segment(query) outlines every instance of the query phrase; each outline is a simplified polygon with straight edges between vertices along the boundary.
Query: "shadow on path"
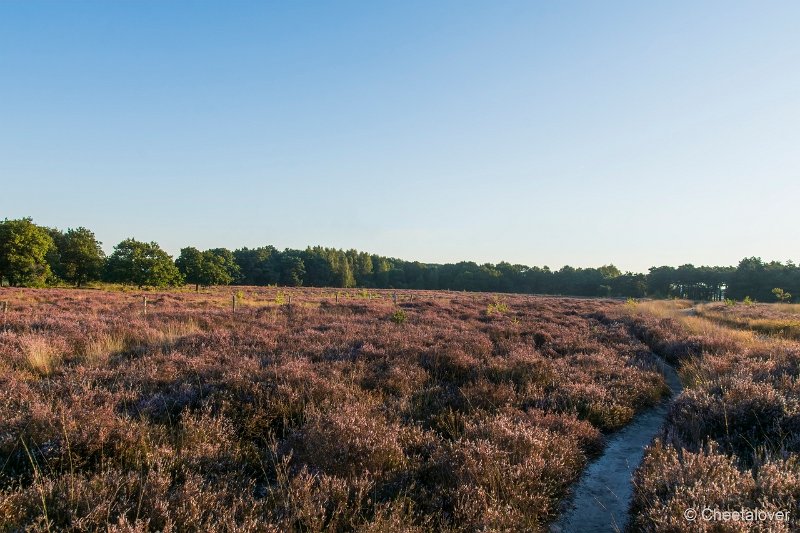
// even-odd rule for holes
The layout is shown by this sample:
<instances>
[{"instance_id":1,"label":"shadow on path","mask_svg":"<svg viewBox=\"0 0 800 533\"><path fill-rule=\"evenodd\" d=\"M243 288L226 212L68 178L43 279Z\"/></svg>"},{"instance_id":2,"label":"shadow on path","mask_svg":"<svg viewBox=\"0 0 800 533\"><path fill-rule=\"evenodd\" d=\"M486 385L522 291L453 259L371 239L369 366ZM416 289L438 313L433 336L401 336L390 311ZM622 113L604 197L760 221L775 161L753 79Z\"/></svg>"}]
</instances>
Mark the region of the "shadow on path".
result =
<instances>
[{"instance_id":1,"label":"shadow on path","mask_svg":"<svg viewBox=\"0 0 800 533\"><path fill-rule=\"evenodd\" d=\"M642 460L645 448L660 431L669 408L670 400L666 400L655 407L638 415L630 424L610 437L603 455L589 465L573 490L573 494L561 516L550 528L550 532L578 532L583 533L624 531L628 520L628 513L633 490L631 476ZM674 398L682 389L682 384L674 368L662 362L662 371Z\"/></svg>"}]
</instances>

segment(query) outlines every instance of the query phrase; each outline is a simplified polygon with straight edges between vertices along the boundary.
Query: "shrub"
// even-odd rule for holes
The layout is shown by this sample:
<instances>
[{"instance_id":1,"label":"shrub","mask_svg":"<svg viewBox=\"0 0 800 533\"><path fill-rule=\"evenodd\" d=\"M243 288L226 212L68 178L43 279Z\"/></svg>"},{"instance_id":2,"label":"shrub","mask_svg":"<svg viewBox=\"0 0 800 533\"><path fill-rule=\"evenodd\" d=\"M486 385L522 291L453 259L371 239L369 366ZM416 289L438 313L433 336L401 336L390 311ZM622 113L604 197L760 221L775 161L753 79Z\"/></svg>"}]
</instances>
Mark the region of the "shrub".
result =
<instances>
[{"instance_id":1,"label":"shrub","mask_svg":"<svg viewBox=\"0 0 800 533\"><path fill-rule=\"evenodd\" d=\"M794 468L790 455L798 444L795 394L800 354L787 351L731 351L738 341L678 330L675 317L653 318L645 315L646 301L623 318L625 306L616 302L506 295L501 303L513 310L513 320L487 314L486 300L449 293L414 293L414 302L388 308L385 299L346 298L329 305L330 291L312 288L282 289L277 298L300 303L291 313L273 306L246 307L234 315L218 304L231 301L231 288L210 288L207 292L151 293L145 318L139 296L124 292L8 289L13 310L0 337L0 464L0 523L8 530L69 529L284 531L544 531L589 457L598 454L604 445L603 430L617 427L662 397L665 384L642 340L683 360L697 361L698 379L715 414L719 406L756 411L758 420L775 419L753 462L759 498L773 491L777 503L796 495L794 474L778 476L779 468ZM47 379L33 379L24 346L28 343L53 356ZM719 393L712 385L738 364L742 383ZM244 288L252 302L276 299L276 288ZM764 456L767 442L783 442L786 462ZM723 437L711 439L721 454L742 444ZM397 328L390 313L415 311ZM28 445L33 462L21 449Z\"/></svg>"},{"instance_id":2,"label":"shrub","mask_svg":"<svg viewBox=\"0 0 800 533\"><path fill-rule=\"evenodd\" d=\"M396 423L389 423L378 413L357 405L348 406L324 413L312 407L307 413L305 423L295 436L297 445L294 449L296 460L300 461L312 469L318 469L328 474L346 478L350 478L367 472L376 476L401 469L407 461L400 441L404 432Z\"/></svg>"},{"instance_id":3,"label":"shrub","mask_svg":"<svg viewBox=\"0 0 800 533\"><path fill-rule=\"evenodd\" d=\"M391 316L391 320L396 324L402 324L406 322L407 316L404 310L397 308Z\"/></svg>"},{"instance_id":4,"label":"shrub","mask_svg":"<svg viewBox=\"0 0 800 533\"><path fill-rule=\"evenodd\" d=\"M493 303L489 304L486 311L487 315L494 315L492 314L502 315L508 313L510 309L507 303L496 298Z\"/></svg>"}]
</instances>

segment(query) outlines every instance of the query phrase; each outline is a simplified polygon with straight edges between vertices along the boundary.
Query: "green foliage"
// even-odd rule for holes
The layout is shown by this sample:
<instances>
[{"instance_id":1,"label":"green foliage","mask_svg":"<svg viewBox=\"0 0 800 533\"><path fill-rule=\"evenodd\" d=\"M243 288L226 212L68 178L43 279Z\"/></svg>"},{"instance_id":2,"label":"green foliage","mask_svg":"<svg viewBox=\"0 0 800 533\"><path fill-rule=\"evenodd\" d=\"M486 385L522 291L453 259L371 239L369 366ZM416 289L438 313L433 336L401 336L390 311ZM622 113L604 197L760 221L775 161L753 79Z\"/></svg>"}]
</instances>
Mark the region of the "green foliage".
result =
<instances>
[{"instance_id":1,"label":"green foliage","mask_svg":"<svg viewBox=\"0 0 800 533\"><path fill-rule=\"evenodd\" d=\"M300 256L289 253L285 253L281 255L281 282L283 285L299 287L303 285L304 279L306 272L304 261Z\"/></svg>"},{"instance_id":2,"label":"green foliage","mask_svg":"<svg viewBox=\"0 0 800 533\"><path fill-rule=\"evenodd\" d=\"M283 305L286 301L284 293L280 291L279 290L276 294L275 299L275 303L278 305Z\"/></svg>"},{"instance_id":3,"label":"green foliage","mask_svg":"<svg viewBox=\"0 0 800 533\"><path fill-rule=\"evenodd\" d=\"M722 301L724 297L736 300L749 296L754 300L767 301L774 297L787 302L800 290L800 267L792 262L766 262L757 257L745 258L735 267L681 265L677 267L663 266L651 268L648 274L623 272L611 263L594 269L565 266L555 271L547 267L533 267L505 262L480 264L467 261L451 264L432 264L396 259L363 252L315 246L303 250L287 249L279 251L271 245L258 248L243 248L232 252L223 248L200 251L195 248L184 248L175 264L187 280L197 286L228 284L360 288L456 290L509 293L555 294L573 296L651 297ZM102 251L92 233L84 228L62 232L57 229L38 227L28 219L4 222L0 237L0 282L18 285L40 285L63 280L79 285L96 279L103 260ZM126 283L138 284L147 274L125 271L116 259L108 258L106 272L109 279L124 279ZM157 283L176 283L174 276L165 271ZM773 292L775 287L783 288L783 296Z\"/></svg>"},{"instance_id":4,"label":"green foliage","mask_svg":"<svg viewBox=\"0 0 800 533\"><path fill-rule=\"evenodd\" d=\"M509 311L509 306L504 302L496 298L495 301L487 306L487 315L497 314L502 315Z\"/></svg>"},{"instance_id":5,"label":"green foliage","mask_svg":"<svg viewBox=\"0 0 800 533\"><path fill-rule=\"evenodd\" d=\"M745 305L752 305L755 303L754 300L751 299L750 296L745 296L743 303Z\"/></svg>"},{"instance_id":6,"label":"green foliage","mask_svg":"<svg viewBox=\"0 0 800 533\"><path fill-rule=\"evenodd\" d=\"M772 292L775 296L780 302L790 302L792 295L781 288L772 288Z\"/></svg>"},{"instance_id":7,"label":"green foliage","mask_svg":"<svg viewBox=\"0 0 800 533\"><path fill-rule=\"evenodd\" d=\"M106 256L92 231L82 227L74 229L68 229L61 239L56 243L59 250L60 266L60 276L66 281L73 283L79 287L87 282L99 280L101 277Z\"/></svg>"},{"instance_id":8,"label":"green foliage","mask_svg":"<svg viewBox=\"0 0 800 533\"><path fill-rule=\"evenodd\" d=\"M730 298L726 298L724 303L726 307L732 307L736 305L736 301L735 300Z\"/></svg>"},{"instance_id":9,"label":"green foliage","mask_svg":"<svg viewBox=\"0 0 800 533\"><path fill-rule=\"evenodd\" d=\"M148 243L137 241L133 239L126 239L117 245L106 263L106 277L108 281L134 285L140 288L146 286L159 287L183 284L183 276L168 254L164 251L154 242Z\"/></svg>"},{"instance_id":10,"label":"green foliage","mask_svg":"<svg viewBox=\"0 0 800 533\"><path fill-rule=\"evenodd\" d=\"M203 278L203 253L196 248L192 247L187 247L182 249L180 254L175 263L178 269L184 277L186 282L195 284L198 289L200 284L206 284L201 282Z\"/></svg>"},{"instance_id":11,"label":"green foliage","mask_svg":"<svg viewBox=\"0 0 800 533\"><path fill-rule=\"evenodd\" d=\"M267 246L253 249L244 247L233 252L234 260L239 270L236 282L246 285L259 285L264 286L277 284L279 280L280 267L279 258L279 252L272 246Z\"/></svg>"},{"instance_id":12,"label":"green foliage","mask_svg":"<svg viewBox=\"0 0 800 533\"><path fill-rule=\"evenodd\" d=\"M0 223L0 280L5 279L11 286L42 286L51 274L51 269L47 259L52 253L55 248L54 242L47 230L34 224L30 218L14 220L6 219Z\"/></svg>"},{"instance_id":13,"label":"green foliage","mask_svg":"<svg viewBox=\"0 0 800 533\"><path fill-rule=\"evenodd\" d=\"M598 271L602 274L604 278L616 278L624 274L614 265L609 263L609 265L605 265L598 268Z\"/></svg>"},{"instance_id":14,"label":"green foliage","mask_svg":"<svg viewBox=\"0 0 800 533\"><path fill-rule=\"evenodd\" d=\"M397 308L392 315L391 319L394 323L399 325L405 323L407 319L407 316L404 310L400 308Z\"/></svg>"},{"instance_id":15,"label":"green foliage","mask_svg":"<svg viewBox=\"0 0 800 533\"><path fill-rule=\"evenodd\" d=\"M233 282L239 275L239 268L235 261L234 256L229 250L220 248L208 250L202 252L193 247L188 247L181 250L181 254L176 261L176 266L183 275L186 281L195 285L198 291L200 286L221 285L227 285Z\"/></svg>"}]
</instances>

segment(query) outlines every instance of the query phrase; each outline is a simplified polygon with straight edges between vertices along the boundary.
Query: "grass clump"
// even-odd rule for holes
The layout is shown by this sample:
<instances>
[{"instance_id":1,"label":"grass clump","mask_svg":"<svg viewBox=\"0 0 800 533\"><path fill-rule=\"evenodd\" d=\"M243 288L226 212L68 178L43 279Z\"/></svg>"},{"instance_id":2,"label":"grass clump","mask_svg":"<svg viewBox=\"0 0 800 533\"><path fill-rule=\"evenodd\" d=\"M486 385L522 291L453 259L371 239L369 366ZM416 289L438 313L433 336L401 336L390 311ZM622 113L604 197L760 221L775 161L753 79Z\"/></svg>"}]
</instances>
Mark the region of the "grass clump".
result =
<instances>
[{"instance_id":1,"label":"grass clump","mask_svg":"<svg viewBox=\"0 0 800 533\"><path fill-rule=\"evenodd\" d=\"M54 373L61 361L60 355L46 337L33 334L25 335L20 338L20 345L28 368L35 373L41 376L47 377Z\"/></svg>"}]
</instances>

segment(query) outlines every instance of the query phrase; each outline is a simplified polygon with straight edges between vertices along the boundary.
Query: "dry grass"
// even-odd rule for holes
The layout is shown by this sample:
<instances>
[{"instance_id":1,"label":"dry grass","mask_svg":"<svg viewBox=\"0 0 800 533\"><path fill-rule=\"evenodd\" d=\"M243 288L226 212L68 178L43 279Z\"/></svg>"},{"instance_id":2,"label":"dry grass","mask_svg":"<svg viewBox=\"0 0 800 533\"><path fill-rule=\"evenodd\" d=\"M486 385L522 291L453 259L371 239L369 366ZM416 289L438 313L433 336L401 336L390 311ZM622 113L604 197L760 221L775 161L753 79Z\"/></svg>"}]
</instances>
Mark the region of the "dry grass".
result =
<instances>
[{"instance_id":1,"label":"dry grass","mask_svg":"<svg viewBox=\"0 0 800 533\"><path fill-rule=\"evenodd\" d=\"M19 337L19 344L28 368L32 371L41 376L50 376L58 367L60 363L60 356L47 337L34 334L27 334Z\"/></svg>"},{"instance_id":2,"label":"dry grass","mask_svg":"<svg viewBox=\"0 0 800 533\"><path fill-rule=\"evenodd\" d=\"M698 315L724 326L751 331L757 334L773 336L796 340L800 340L800 304L759 304L747 305L737 304L732 306L720 304L706 304L698 307Z\"/></svg>"},{"instance_id":3,"label":"dry grass","mask_svg":"<svg viewBox=\"0 0 800 533\"><path fill-rule=\"evenodd\" d=\"M121 333L99 333L90 337L85 341L81 350L81 354L86 362L95 364L104 363L112 356L125 350L127 345L125 336Z\"/></svg>"},{"instance_id":4,"label":"dry grass","mask_svg":"<svg viewBox=\"0 0 800 533\"><path fill-rule=\"evenodd\" d=\"M659 318L674 318L679 316L685 311L691 308L694 304L689 300L672 299L670 300L628 300L625 309L631 313L641 315L655 316Z\"/></svg>"},{"instance_id":5,"label":"dry grass","mask_svg":"<svg viewBox=\"0 0 800 533\"><path fill-rule=\"evenodd\" d=\"M778 304L771 304L774 306L775 310L781 313L786 314L800 315L800 304L776 303Z\"/></svg>"}]
</instances>

